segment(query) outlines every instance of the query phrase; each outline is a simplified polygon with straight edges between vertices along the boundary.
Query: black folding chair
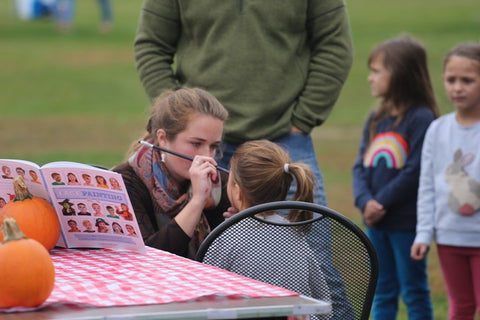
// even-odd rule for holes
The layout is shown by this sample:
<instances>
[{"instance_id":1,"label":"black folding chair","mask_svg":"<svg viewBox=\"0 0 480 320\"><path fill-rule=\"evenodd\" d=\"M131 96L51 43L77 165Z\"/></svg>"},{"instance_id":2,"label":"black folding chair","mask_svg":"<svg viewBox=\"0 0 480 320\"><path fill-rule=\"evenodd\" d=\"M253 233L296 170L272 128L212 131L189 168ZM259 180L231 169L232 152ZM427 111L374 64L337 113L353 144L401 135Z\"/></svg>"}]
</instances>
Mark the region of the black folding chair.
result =
<instances>
[{"instance_id":1,"label":"black folding chair","mask_svg":"<svg viewBox=\"0 0 480 320\"><path fill-rule=\"evenodd\" d=\"M327 207L311 203L295 201L279 201L254 206L240 212L225 221L214 229L202 243L196 257L198 261L209 264L261 281L286 288L317 299L331 300L332 305L331 319L368 319L370 313L378 275L378 263L376 253L369 239L357 225L341 214ZM294 222L290 219L284 219L289 215L301 221Z\"/></svg>"}]
</instances>

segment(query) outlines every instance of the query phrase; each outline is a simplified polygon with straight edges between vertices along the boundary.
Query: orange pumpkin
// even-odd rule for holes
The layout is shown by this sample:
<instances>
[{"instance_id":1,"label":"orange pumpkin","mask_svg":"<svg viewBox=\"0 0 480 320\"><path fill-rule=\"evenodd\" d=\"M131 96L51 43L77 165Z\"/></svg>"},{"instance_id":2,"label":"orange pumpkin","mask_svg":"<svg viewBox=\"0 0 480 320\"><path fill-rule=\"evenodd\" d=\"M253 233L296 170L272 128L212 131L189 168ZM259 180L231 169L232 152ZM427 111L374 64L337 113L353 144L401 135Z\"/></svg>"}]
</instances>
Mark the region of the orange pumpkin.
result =
<instances>
[{"instance_id":1,"label":"orange pumpkin","mask_svg":"<svg viewBox=\"0 0 480 320\"><path fill-rule=\"evenodd\" d=\"M55 271L54 266L48 251L37 240L26 238L13 218L6 218L3 222L3 231L4 239L0 246L0 308L19 307L36 307L43 303L49 296L53 290L55 277Z\"/></svg>"},{"instance_id":2,"label":"orange pumpkin","mask_svg":"<svg viewBox=\"0 0 480 320\"><path fill-rule=\"evenodd\" d=\"M46 250L51 250L56 244L60 235L60 224L54 208L49 202L42 198L31 195L22 177L20 175L14 179L15 198L4 206L0 211L0 226L5 218L10 217L14 218L22 231L27 237L38 241L45 246ZM0 241L2 240L2 236L0 232Z\"/></svg>"}]
</instances>

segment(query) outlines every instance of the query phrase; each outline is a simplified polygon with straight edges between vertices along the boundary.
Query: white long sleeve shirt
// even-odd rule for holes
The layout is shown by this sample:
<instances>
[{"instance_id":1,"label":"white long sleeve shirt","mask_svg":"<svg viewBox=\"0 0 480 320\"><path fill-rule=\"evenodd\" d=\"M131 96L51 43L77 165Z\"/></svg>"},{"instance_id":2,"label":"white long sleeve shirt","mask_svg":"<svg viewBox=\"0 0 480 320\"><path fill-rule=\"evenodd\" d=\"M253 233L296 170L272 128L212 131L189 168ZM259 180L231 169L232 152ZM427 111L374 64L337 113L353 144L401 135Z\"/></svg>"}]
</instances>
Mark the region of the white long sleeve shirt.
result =
<instances>
[{"instance_id":1,"label":"white long sleeve shirt","mask_svg":"<svg viewBox=\"0 0 480 320\"><path fill-rule=\"evenodd\" d=\"M467 127L459 125L455 118L455 113L450 113L435 120L428 129L424 141L422 152L420 181L417 208L417 234L414 243L424 243L429 244L433 238L437 244L466 247L480 247L480 122Z\"/></svg>"}]
</instances>

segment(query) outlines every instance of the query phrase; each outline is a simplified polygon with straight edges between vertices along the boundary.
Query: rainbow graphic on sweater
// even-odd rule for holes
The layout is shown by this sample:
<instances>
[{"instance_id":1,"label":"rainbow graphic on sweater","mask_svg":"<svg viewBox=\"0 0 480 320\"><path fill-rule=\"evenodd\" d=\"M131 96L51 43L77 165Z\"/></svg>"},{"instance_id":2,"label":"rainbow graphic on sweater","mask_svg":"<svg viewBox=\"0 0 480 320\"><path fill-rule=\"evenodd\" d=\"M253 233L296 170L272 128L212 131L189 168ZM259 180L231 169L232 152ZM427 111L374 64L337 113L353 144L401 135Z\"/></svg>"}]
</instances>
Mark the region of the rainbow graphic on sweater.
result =
<instances>
[{"instance_id":1,"label":"rainbow graphic on sweater","mask_svg":"<svg viewBox=\"0 0 480 320\"><path fill-rule=\"evenodd\" d=\"M395 132L385 132L377 135L375 137L371 142L364 156L364 162L363 160L364 167L376 167L381 159L384 159L388 168L393 169L401 169L405 164L409 151L409 146L405 139L399 134Z\"/></svg>"}]
</instances>

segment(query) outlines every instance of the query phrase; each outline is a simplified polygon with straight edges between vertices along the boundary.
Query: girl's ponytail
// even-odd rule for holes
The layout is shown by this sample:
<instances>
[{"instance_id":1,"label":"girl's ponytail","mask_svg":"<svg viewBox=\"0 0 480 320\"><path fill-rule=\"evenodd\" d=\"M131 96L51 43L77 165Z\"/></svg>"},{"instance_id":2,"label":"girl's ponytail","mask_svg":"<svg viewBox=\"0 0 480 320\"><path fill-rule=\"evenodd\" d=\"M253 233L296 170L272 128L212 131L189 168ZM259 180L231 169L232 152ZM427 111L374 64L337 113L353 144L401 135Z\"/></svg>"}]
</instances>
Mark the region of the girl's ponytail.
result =
<instances>
[{"instance_id":1,"label":"girl's ponytail","mask_svg":"<svg viewBox=\"0 0 480 320\"><path fill-rule=\"evenodd\" d=\"M298 201L313 202L313 190L315 186L315 177L311 169L304 163L297 162L289 165L289 173L294 177L297 186L295 195L293 200Z\"/></svg>"},{"instance_id":2,"label":"girl's ponytail","mask_svg":"<svg viewBox=\"0 0 480 320\"><path fill-rule=\"evenodd\" d=\"M313 192L316 185L314 172L305 164L300 162L296 162L288 165L288 171L294 178L296 185L296 190L295 195L293 200L298 201L313 202ZM289 220L293 222L307 220L311 218L312 216L311 212L299 211L292 211L289 215Z\"/></svg>"},{"instance_id":3,"label":"girl's ponytail","mask_svg":"<svg viewBox=\"0 0 480 320\"><path fill-rule=\"evenodd\" d=\"M244 200L248 207L263 203L285 200L292 183L297 184L294 200L298 201L313 202L313 190L315 186L315 177L312 171L306 164L299 162L292 163L290 158L284 149L272 142L267 140L257 140L246 142L236 149L232 157L230 175L232 180L241 188ZM298 221L308 219L307 215L291 212L288 217L292 221Z\"/></svg>"}]
</instances>

